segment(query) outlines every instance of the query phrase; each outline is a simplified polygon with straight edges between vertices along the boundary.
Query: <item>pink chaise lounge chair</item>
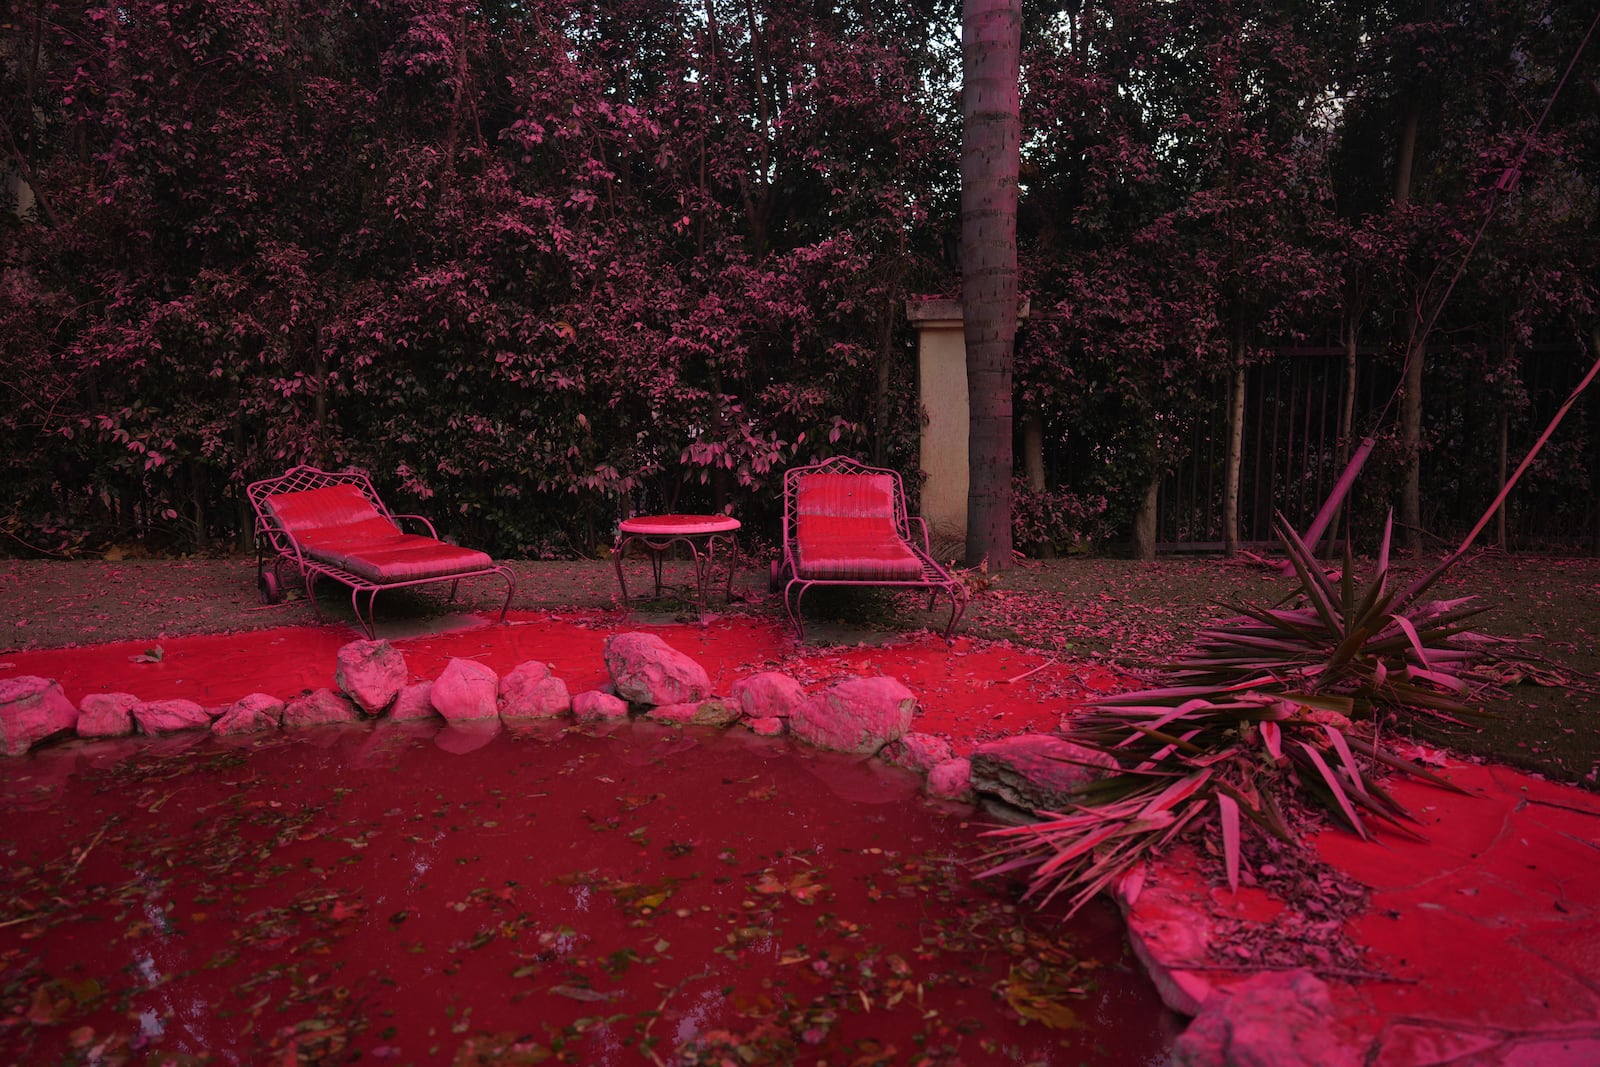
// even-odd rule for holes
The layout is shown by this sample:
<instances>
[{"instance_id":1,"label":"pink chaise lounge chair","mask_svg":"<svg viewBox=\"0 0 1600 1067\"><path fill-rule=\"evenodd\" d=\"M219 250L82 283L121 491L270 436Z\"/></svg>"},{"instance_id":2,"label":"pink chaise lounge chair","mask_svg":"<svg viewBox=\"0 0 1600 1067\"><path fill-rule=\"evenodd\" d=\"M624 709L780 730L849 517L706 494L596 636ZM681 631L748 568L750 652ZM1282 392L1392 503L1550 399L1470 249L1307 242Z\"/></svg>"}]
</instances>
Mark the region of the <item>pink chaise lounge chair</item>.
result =
<instances>
[{"instance_id":1,"label":"pink chaise lounge chair","mask_svg":"<svg viewBox=\"0 0 1600 1067\"><path fill-rule=\"evenodd\" d=\"M503 622L516 588L513 574L485 553L442 542L430 521L417 515L394 515L380 500L367 475L357 472L330 472L299 465L281 476L251 483L246 490L256 514L258 581L264 601L272 604L281 598L285 568L304 582L308 599L316 610L314 584L322 576L350 587L354 615L370 639L374 636L373 604L380 591L450 581L450 600L454 599L460 579L496 575L508 584L499 619ZM403 533L401 519L419 522L427 535Z\"/></svg>"},{"instance_id":2,"label":"pink chaise lounge chair","mask_svg":"<svg viewBox=\"0 0 1600 1067\"><path fill-rule=\"evenodd\" d=\"M929 590L929 611L941 591L951 598L951 614L943 634L948 638L965 609L968 596L965 586L933 559L925 523L920 517L907 515L901 477L893 470L868 466L841 456L786 472L784 480L784 510L781 559L773 564L772 587L783 591L786 612L799 638L805 637L799 607L805 592L815 585L852 586L899 586Z\"/></svg>"}]
</instances>

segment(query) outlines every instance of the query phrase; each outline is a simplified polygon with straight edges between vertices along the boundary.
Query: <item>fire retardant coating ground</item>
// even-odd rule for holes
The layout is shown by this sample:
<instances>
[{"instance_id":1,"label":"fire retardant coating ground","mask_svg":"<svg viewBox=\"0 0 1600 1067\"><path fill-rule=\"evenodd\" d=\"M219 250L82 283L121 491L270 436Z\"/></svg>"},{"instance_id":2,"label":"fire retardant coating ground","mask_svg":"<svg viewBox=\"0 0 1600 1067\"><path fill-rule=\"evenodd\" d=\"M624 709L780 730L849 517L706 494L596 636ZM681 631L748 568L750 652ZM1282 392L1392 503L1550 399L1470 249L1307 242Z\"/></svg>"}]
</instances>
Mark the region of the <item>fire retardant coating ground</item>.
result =
<instances>
[{"instance_id":1,"label":"fire retardant coating ground","mask_svg":"<svg viewBox=\"0 0 1600 1067\"><path fill-rule=\"evenodd\" d=\"M756 617L750 625L729 625L714 617L698 616L698 625L672 628L687 652L708 659L720 689L739 672L778 667L793 671L809 686L860 673L898 673L924 699L916 729L947 736L960 752L991 736L1052 728L1061 716L1108 688L1127 683L1125 671L1181 648L1195 628L1227 613L1213 601L1273 602L1285 592L1285 583L1264 568L1227 565L1212 561L1144 565L1113 561L1071 561L1027 566L998 579L978 578L966 636L949 648L931 637L883 637L884 632L928 622L904 597L822 598L808 607L811 641L803 647L784 640L773 624L773 600L748 587L729 613ZM949 1062L952 1055L968 1062L1096 1062L1158 1062L1170 1040L1171 1017L1137 1008L1119 1024L1114 1013L1079 998L1091 987L1073 976L1094 973L1098 989L1110 990L1126 964L1114 947L1103 951L1092 943L1093 925L1106 917L1090 915L1090 929L1027 926L1048 917L1013 910L1015 887L994 887L1001 895L953 900L956 911L976 916L997 908L1010 924L997 942L978 947L991 1001L986 1027L977 1044L948 1044L951 1032L965 1040L961 1026L889 1029L889 994L877 985L884 973L875 956L854 981L837 980L831 993L814 988L808 1001L794 984L764 984L753 999L738 982L717 987L736 1021L694 1022L666 1037L667 1022L623 1024L622 1010L604 1015L605 998L622 990L593 982L591 960L613 958L597 948L568 969L573 978L546 987L545 996L600 1006L539 1035L521 1030L493 1030L462 1023L460 1002L447 1004L450 1039L420 1048L420 1055L471 1062L535 1062L557 1056L589 1063L601 1047L641 1050L646 1060L697 1062L696 1057L792 1057L789 1047L819 1062ZM315 630L263 630L267 623L298 622L312 614L304 600L263 608L235 587L241 569L237 561L185 561L176 563L136 562L116 566L72 564L7 564L0 568L0 603L11 607L15 650L0 656L0 672L45 674L62 678L74 699L93 690L129 689L148 699L179 695L214 704L264 686L253 684L230 694L253 671L265 671L285 694L330 682L332 651L353 635L338 623ZM1600 617L1600 569L1593 560L1525 560L1490 556L1473 561L1452 577L1440 595L1479 594L1494 608L1478 629L1517 640L1521 658L1506 667L1500 688L1484 692L1486 706L1496 717L1487 726L1437 739L1469 759L1489 756L1593 789L1597 767L1593 629ZM664 621L662 614L644 617L602 608L615 592L597 565L522 565L520 606L550 596L565 609L555 615L519 614L511 627L493 628L496 640L471 646L483 631L470 627L410 644L414 675L431 676L450 654L478 657L503 670L526 658L545 658L578 689L604 680L597 653L605 632ZM730 924L740 908L760 914L766 926L711 928L703 943L715 945L718 934L745 961L760 962L752 929L771 929L776 946L796 927L776 916L774 904L793 910L812 908L825 891L838 901L849 895L841 887L865 885L866 900L877 899L894 864L864 873L830 875L826 890L815 888L823 852L810 852L788 839L758 848L747 871L722 875L740 900L698 901L699 871L687 887L597 868L563 872L552 884L626 911L632 899L652 902L669 888L672 907L673 919L722 914ZM174 1031L176 1016L132 1009L141 981L158 990L181 984L177 978L140 979L114 993L103 979L58 978L36 960L33 970L17 970L15 953L7 957L7 1006L12 1034L52 1033L67 1043L58 1049L68 1060L122 1056L137 1045L154 1049ZM126 787L113 784L117 816L90 814L75 837L31 829L44 844L24 860L8 857L20 870L8 896L2 931L28 941L28 930L72 923L68 909L86 899L52 891L127 848ZM415 1047L398 1044L400 1025L390 1021L375 1031L390 1034L391 1044L365 1045L374 1033L371 1012L353 1010L331 1021L323 1013L286 1020L269 1035L250 1021L257 1042L247 1060L269 1054L349 1058L353 1052L391 1058L419 1054ZM16 777L6 785L18 810L91 782L102 794L108 788L97 775L116 772L162 780L162 751L143 746L134 761L108 751L94 757L66 745L31 756L33 773ZM894 853L913 899L928 903L957 888L967 891L972 868L949 864L960 850L937 844L927 851L903 845L857 844L833 846L833 859L851 850L865 857ZM676 810L686 802L666 790L635 789L630 778L626 793L610 793L588 808L591 834L651 837L651 827L629 820L643 812ZM431 738L401 730L390 743L338 741L321 747L344 750L357 768L356 747L368 756L379 748L391 762L386 778L396 779L407 745L458 752L462 758L493 751L503 738L466 737L438 728ZM278 897L242 914L275 920L274 907L308 925L356 922L355 904L299 886L286 904ZM437 605L401 603L386 621L390 632L446 630L472 622L467 616L440 616ZM1155 1041L1150 1061L1134 1046L1069 1043L1087 1019L1090 1031L1111 1024L1119 1037L1144 1034ZM994 1029L1000 1018L1035 1033L1061 1027L1070 1041L1045 1048L1009 1043ZM1514 1025L1503 1020L1449 1021L1441 1018L1434 1022L1440 1033L1496 1044L1472 1028ZM1568 892L1557 901L1559 916L1585 938L1591 911ZM866 1032L839 1018L838 998L848 999L852 987L867 1015L878 1009ZM144 821L154 823L179 792L141 790ZM720 801L693 801L720 818L729 801L726 793L749 775L722 773ZM1543 1038L1529 1031L1519 1048L1537 1040L1567 1048L1583 1035L1564 1032ZM848 973L834 965L844 958L840 948L811 969L817 978ZM568 643L557 656L536 648L549 633L565 629ZM800 948L774 947L781 968L819 963L817 957L784 956ZM870 810L860 788L813 787L812 793L854 794L858 814ZM1386 1025L1380 1048L1393 1053L1397 1034L1414 1044L1409 1030ZM624 945L619 965L630 971L652 958ZM116 884L122 909L111 930L131 912L124 899L138 880L128 877ZM1402 954L1401 970L1433 967L1419 950ZM137 638L125 644L62 649L72 643L114 637ZM218 766L223 781L250 782L252 794L264 786L234 769ZM931 984L976 989L955 976L960 968L953 966ZM291 982L275 1003L293 1013L296 986ZM140 864L148 843L136 838L128 864ZM329 861L313 856L298 861L301 868L329 869ZM123 969L123 973L142 974L151 950ZM239 676L235 682L205 664L225 664ZM682 776L681 760L667 756L674 782ZM219 968L236 966L227 954L207 958ZM914 654L923 643L939 645L936 657ZM340 940L322 928L308 944ZM628 921L664 921L664 914L631 915ZM175 762L188 768L202 752L188 752ZM874 788L896 773L877 768ZM894 1009L905 1003L908 989L899 985ZM209 631L212 636L190 640L173 635ZM909 978L891 961L889 974L900 981ZM961 840L969 841L972 829L957 820ZM323 808L344 804L339 788ZM1024 946L1008 958L1023 966L1006 966L1008 946ZM813 934L804 951L812 953L823 938ZM1535 947L1529 958L1539 966L1547 958ZM432 818L450 817L442 799ZM159 923L147 918L159 938L169 936ZM178 907L175 894L156 918ZM681 989L666 980L662 969L655 985ZM649 1018L665 1020L668 1008L660 1007ZM910 967L913 961L901 952L890 954ZM1561 803L1576 812L1581 805L1569 798ZM271 972L259 981L276 982L283 976ZM192 842L180 848L204 852L204 846ZM754 636L753 644L741 644L740 633ZM1418 988L1433 988L1434 981L1423 977ZM1589 972L1568 968L1576 981ZM1111 1002L1135 1002L1113 992ZM329 835L308 830L312 842ZM920 1020L948 1022L950 1014ZM159 881L160 867L125 868L153 871ZM563 831L562 841L584 836ZM197 904L192 910L210 916L212 912ZM807 869L784 874L798 862ZM296 781L320 778L312 771ZM1375 941L1378 951L1396 947ZM468 945L484 932L476 927ZM444 951L459 947L459 935ZM300 937L298 925L285 936ZM470 953L489 948L486 940Z\"/></svg>"},{"instance_id":2,"label":"fire retardant coating ground","mask_svg":"<svg viewBox=\"0 0 1600 1067\"><path fill-rule=\"evenodd\" d=\"M1488 610L1472 622L1482 632L1515 641L1528 660L1506 671L1501 690L1483 695L1491 718L1468 729L1423 738L1466 755L1492 759L1594 790L1600 780L1600 559L1520 556L1488 551L1465 560L1436 588L1440 597L1477 596ZM1295 583L1261 564L1204 558L1164 558L1154 563L1104 558L1025 560L1000 576L965 574L974 595L960 631L970 637L1004 640L1055 657L1106 663L1136 671L1170 659L1187 647L1198 629L1228 615L1236 602L1272 604L1292 592ZM105 560L0 560L0 649L26 650L130 640L156 645L167 637L313 624L317 618L303 597L263 606L257 594L254 557L157 560L114 549ZM944 611L923 612L921 598L817 590L805 601L811 647L851 645L872 634L943 624ZM603 611L613 627L623 622L611 562L511 561L519 585L513 608ZM781 620L781 602L766 591L765 569L755 565L736 577L733 605L714 604L715 611ZM379 616L391 632L401 632L406 619L438 611L437 596L388 594L379 601ZM462 587L463 606L477 611L499 606L501 585L487 581ZM1398 562L1395 574L1403 580L1438 561L1428 558ZM324 583L324 610L349 615L336 590ZM629 586L645 589L648 574L642 564ZM1371 560L1357 560L1357 575L1369 573ZM669 567L669 581L685 576Z\"/></svg>"}]
</instances>

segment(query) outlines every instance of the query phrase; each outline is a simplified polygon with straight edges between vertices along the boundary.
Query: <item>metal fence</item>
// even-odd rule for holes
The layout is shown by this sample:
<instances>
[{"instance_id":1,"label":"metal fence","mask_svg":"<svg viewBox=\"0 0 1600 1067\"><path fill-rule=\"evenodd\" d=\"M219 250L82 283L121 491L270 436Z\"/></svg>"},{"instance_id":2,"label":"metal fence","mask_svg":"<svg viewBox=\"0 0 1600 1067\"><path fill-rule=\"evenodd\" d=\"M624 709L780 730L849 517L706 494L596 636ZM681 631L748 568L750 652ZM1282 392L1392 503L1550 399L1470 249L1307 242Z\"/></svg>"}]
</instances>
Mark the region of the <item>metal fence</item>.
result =
<instances>
[{"instance_id":1,"label":"metal fence","mask_svg":"<svg viewBox=\"0 0 1600 1067\"><path fill-rule=\"evenodd\" d=\"M1518 383L1489 381L1482 358L1469 350L1431 353L1424 388L1424 449L1421 466L1424 538L1451 545L1471 528L1586 369L1582 352L1571 347L1543 346L1521 356ZM1331 348L1287 350L1248 371L1239 508L1239 538L1246 545L1271 545L1274 513L1281 512L1301 531L1307 528L1343 470L1339 418L1346 371L1343 351ZM1586 395L1577 403L1511 497L1505 513L1503 547L1514 550L1595 552L1600 546L1600 518L1593 478L1600 468L1600 402ZM1218 381L1190 426L1178 465L1163 479L1158 496L1157 542L1160 551L1204 551L1221 549L1226 442L1226 384ZM1398 436L1396 407L1387 408L1398 379L1393 362L1368 351L1358 356L1355 437L1377 429L1380 442L1358 481L1347 508L1356 540L1375 538L1387 511L1398 504L1404 465ZM1502 532L1499 522L1490 526L1482 542L1493 544Z\"/></svg>"}]
</instances>

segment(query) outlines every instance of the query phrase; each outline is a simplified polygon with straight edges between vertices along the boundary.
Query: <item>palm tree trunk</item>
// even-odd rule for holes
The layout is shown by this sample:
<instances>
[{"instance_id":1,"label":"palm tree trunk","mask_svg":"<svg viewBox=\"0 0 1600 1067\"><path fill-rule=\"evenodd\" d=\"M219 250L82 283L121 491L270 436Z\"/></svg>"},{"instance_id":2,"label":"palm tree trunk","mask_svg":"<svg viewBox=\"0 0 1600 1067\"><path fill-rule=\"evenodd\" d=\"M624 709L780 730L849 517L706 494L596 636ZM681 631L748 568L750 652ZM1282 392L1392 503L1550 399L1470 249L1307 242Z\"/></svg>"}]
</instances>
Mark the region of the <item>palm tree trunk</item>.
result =
<instances>
[{"instance_id":1,"label":"palm tree trunk","mask_svg":"<svg viewBox=\"0 0 1600 1067\"><path fill-rule=\"evenodd\" d=\"M1021 15L1020 0L967 0L963 10L962 262L964 329L969 399L969 484L966 565L1000 571L1011 567L1012 381L1017 308L1016 213L1020 147L1019 72Z\"/></svg>"}]
</instances>

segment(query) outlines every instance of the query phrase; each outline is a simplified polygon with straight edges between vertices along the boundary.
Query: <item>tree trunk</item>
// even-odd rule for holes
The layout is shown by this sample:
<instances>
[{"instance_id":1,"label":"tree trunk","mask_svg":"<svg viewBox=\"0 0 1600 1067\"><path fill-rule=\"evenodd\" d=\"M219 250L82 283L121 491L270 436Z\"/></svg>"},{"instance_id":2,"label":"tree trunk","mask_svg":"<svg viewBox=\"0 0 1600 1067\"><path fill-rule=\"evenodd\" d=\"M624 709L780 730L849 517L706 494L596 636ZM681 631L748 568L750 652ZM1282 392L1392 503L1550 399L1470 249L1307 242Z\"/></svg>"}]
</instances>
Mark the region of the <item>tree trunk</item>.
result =
<instances>
[{"instance_id":1,"label":"tree trunk","mask_svg":"<svg viewBox=\"0 0 1600 1067\"><path fill-rule=\"evenodd\" d=\"M1348 317L1344 339L1344 376L1339 413L1337 459L1337 467L1343 472L1350 459L1354 424L1354 412L1357 398L1358 348L1358 312L1351 312ZM1334 547L1339 540L1339 525L1345 518L1345 504L1342 499L1336 506L1331 520L1327 528L1328 554L1333 555ZM1350 540L1348 533L1345 540Z\"/></svg>"},{"instance_id":2,"label":"tree trunk","mask_svg":"<svg viewBox=\"0 0 1600 1067\"><path fill-rule=\"evenodd\" d=\"M873 409L873 460L876 465L884 465L888 458L889 426L891 418L891 388L893 375L895 326L898 312L903 303L898 276L887 285L879 342L878 359ZM902 239L900 252L904 254L904 243Z\"/></svg>"},{"instance_id":3,"label":"tree trunk","mask_svg":"<svg viewBox=\"0 0 1600 1067\"><path fill-rule=\"evenodd\" d=\"M1246 380L1246 373L1242 345L1236 341L1234 349L1234 371L1229 385L1227 429L1228 433L1224 475L1223 530L1224 555L1228 558L1236 557L1239 550L1239 506L1241 486Z\"/></svg>"},{"instance_id":4,"label":"tree trunk","mask_svg":"<svg viewBox=\"0 0 1600 1067\"><path fill-rule=\"evenodd\" d=\"M1156 557L1157 509L1159 488L1162 478L1162 471L1157 466L1152 472L1134 519L1133 538L1135 555L1140 561L1153 562Z\"/></svg>"},{"instance_id":5,"label":"tree trunk","mask_svg":"<svg viewBox=\"0 0 1600 1067\"><path fill-rule=\"evenodd\" d=\"M1031 408L1024 413L1022 421L1022 463L1028 489L1035 494L1042 494L1048 489L1044 458L1044 419L1041 412ZM1033 554L1042 559L1055 558L1056 553L1053 540L1045 539L1032 547Z\"/></svg>"},{"instance_id":6,"label":"tree trunk","mask_svg":"<svg viewBox=\"0 0 1600 1067\"><path fill-rule=\"evenodd\" d=\"M235 548L239 553L248 553L254 548L254 513L243 485L233 481L230 485L235 503L236 525ZM245 418L240 388L236 380L229 388L230 407L233 413L231 432L235 470L247 470L247 458L250 454L245 428Z\"/></svg>"},{"instance_id":7,"label":"tree trunk","mask_svg":"<svg viewBox=\"0 0 1600 1067\"><path fill-rule=\"evenodd\" d=\"M963 50L962 231L963 311L970 412L969 437L969 485L966 565L997 571L1011 567L1012 381L1017 308L1016 212L1019 169L1020 127L1019 104L1020 0L967 0L963 10Z\"/></svg>"},{"instance_id":8,"label":"tree trunk","mask_svg":"<svg viewBox=\"0 0 1600 1067\"><path fill-rule=\"evenodd\" d=\"M1591 524L1590 556L1600 556L1600 497L1591 493L1590 511L1593 516ZM1589 470L1593 472L1600 469L1600 420L1591 419L1590 424L1591 455L1592 459ZM1596 322L1591 329L1591 344L1594 351L1600 354L1600 322Z\"/></svg>"},{"instance_id":9,"label":"tree trunk","mask_svg":"<svg viewBox=\"0 0 1600 1067\"><path fill-rule=\"evenodd\" d=\"M314 375L313 416L315 429L314 442L314 453L317 463L326 466L329 460L328 445L330 435L327 423L329 414L328 391L329 371L325 355L320 353L314 357Z\"/></svg>"},{"instance_id":10,"label":"tree trunk","mask_svg":"<svg viewBox=\"0 0 1600 1067\"><path fill-rule=\"evenodd\" d=\"M203 486L204 477L198 461L187 464L188 468L193 527L194 531L193 540L194 549L201 553L209 552L210 547L208 524L206 509L206 496Z\"/></svg>"},{"instance_id":11,"label":"tree trunk","mask_svg":"<svg viewBox=\"0 0 1600 1067\"><path fill-rule=\"evenodd\" d=\"M1498 421L1498 483L1501 490L1505 488L1508 474L1509 414L1502 403ZM1503 552L1507 547L1507 527L1505 509L1503 503L1496 513L1496 544Z\"/></svg>"},{"instance_id":12,"label":"tree trunk","mask_svg":"<svg viewBox=\"0 0 1600 1067\"><path fill-rule=\"evenodd\" d=\"M1422 448L1422 392L1426 342L1419 335L1421 328L1421 317L1414 310L1409 314L1412 322L1402 385L1401 406L1401 448L1405 469L1400 505L1401 547L1410 554L1420 554L1422 546L1422 528L1420 482L1420 459Z\"/></svg>"},{"instance_id":13,"label":"tree trunk","mask_svg":"<svg viewBox=\"0 0 1600 1067\"><path fill-rule=\"evenodd\" d=\"M1044 458L1044 421L1042 413L1037 410L1030 409L1023 414L1023 465L1028 487L1032 492L1041 493L1047 489L1047 482Z\"/></svg>"},{"instance_id":14,"label":"tree trunk","mask_svg":"<svg viewBox=\"0 0 1600 1067\"><path fill-rule=\"evenodd\" d=\"M1402 458L1405 467L1399 513L1401 548L1412 554L1420 554L1422 532L1420 486L1420 471L1423 367L1425 355L1425 339L1422 335L1423 320L1420 288L1413 296L1413 304L1407 315L1407 337L1400 410ZM1408 99L1398 144L1394 202L1397 214L1402 214L1409 204L1421 107L1421 93L1413 92Z\"/></svg>"},{"instance_id":15,"label":"tree trunk","mask_svg":"<svg viewBox=\"0 0 1600 1067\"><path fill-rule=\"evenodd\" d=\"M1413 93L1408 99L1402 123L1397 151L1394 200L1396 208L1404 208L1409 202L1415 158L1415 150L1420 120L1421 101L1419 94Z\"/></svg>"}]
</instances>

